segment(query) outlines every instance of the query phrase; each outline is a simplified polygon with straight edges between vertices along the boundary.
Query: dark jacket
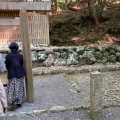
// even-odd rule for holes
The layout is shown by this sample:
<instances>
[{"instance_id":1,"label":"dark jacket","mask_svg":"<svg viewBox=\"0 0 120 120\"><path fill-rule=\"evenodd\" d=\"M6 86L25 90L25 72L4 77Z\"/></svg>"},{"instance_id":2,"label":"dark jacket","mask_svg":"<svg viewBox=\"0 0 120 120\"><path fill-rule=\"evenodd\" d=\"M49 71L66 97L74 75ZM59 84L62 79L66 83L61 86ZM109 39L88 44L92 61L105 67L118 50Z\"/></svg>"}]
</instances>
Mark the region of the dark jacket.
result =
<instances>
[{"instance_id":1,"label":"dark jacket","mask_svg":"<svg viewBox=\"0 0 120 120\"><path fill-rule=\"evenodd\" d=\"M6 59L5 64L6 62L6 68L8 71L8 77L7 75L8 79L16 78L14 77L19 78L20 78L26 75L25 68L24 70L23 63L23 55L18 53L17 51L11 51L11 54L10 52L7 56L6 54Z\"/></svg>"}]
</instances>

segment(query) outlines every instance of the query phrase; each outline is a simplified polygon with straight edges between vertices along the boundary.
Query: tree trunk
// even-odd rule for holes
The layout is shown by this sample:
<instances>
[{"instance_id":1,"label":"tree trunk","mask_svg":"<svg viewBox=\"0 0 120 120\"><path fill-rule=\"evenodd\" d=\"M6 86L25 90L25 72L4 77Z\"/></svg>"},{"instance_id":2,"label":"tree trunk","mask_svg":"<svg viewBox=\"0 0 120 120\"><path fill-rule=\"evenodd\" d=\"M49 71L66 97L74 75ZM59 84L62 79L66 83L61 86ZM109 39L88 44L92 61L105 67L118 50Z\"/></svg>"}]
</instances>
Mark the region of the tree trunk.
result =
<instances>
[{"instance_id":1,"label":"tree trunk","mask_svg":"<svg viewBox=\"0 0 120 120\"><path fill-rule=\"evenodd\" d=\"M90 16L91 14L92 16L91 5L91 0L87 0L88 8Z\"/></svg>"},{"instance_id":2,"label":"tree trunk","mask_svg":"<svg viewBox=\"0 0 120 120\"><path fill-rule=\"evenodd\" d=\"M65 7L67 11L67 8L68 0L65 0Z\"/></svg>"},{"instance_id":3,"label":"tree trunk","mask_svg":"<svg viewBox=\"0 0 120 120\"><path fill-rule=\"evenodd\" d=\"M98 14L97 14L96 10L96 6L97 0L88 0L87 4L88 3L89 16L90 15L91 17L91 14L94 19L96 23L97 28L99 28Z\"/></svg>"},{"instance_id":4,"label":"tree trunk","mask_svg":"<svg viewBox=\"0 0 120 120\"><path fill-rule=\"evenodd\" d=\"M80 6L80 0L76 0L77 7L78 6Z\"/></svg>"},{"instance_id":5,"label":"tree trunk","mask_svg":"<svg viewBox=\"0 0 120 120\"><path fill-rule=\"evenodd\" d=\"M60 10L58 3L58 0L54 0L54 3L53 3L55 6L54 12L55 10L56 12Z\"/></svg>"},{"instance_id":6,"label":"tree trunk","mask_svg":"<svg viewBox=\"0 0 120 120\"><path fill-rule=\"evenodd\" d=\"M98 19L95 6L91 7L93 8L93 17L96 23L97 28L99 28L100 25Z\"/></svg>"}]
</instances>

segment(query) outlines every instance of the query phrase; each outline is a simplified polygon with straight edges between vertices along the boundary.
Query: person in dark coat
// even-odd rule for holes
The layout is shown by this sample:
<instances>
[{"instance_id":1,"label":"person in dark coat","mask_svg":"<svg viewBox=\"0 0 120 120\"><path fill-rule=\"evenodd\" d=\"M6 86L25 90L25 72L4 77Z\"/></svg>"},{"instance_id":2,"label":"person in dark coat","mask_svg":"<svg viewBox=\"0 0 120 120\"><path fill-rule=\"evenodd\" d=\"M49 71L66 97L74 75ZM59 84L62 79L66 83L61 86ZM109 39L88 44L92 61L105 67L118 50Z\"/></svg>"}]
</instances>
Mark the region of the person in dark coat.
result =
<instances>
[{"instance_id":1,"label":"person in dark coat","mask_svg":"<svg viewBox=\"0 0 120 120\"><path fill-rule=\"evenodd\" d=\"M6 56L5 64L6 62L6 68L8 72L7 78L8 76L7 92L7 98L8 106L14 105L21 106L25 99L25 95L24 82L24 77L26 74L25 70L23 66L23 55L18 52L19 47L17 43L13 42L12 42L9 47L9 49L12 51L7 55Z\"/></svg>"}]
</instances>

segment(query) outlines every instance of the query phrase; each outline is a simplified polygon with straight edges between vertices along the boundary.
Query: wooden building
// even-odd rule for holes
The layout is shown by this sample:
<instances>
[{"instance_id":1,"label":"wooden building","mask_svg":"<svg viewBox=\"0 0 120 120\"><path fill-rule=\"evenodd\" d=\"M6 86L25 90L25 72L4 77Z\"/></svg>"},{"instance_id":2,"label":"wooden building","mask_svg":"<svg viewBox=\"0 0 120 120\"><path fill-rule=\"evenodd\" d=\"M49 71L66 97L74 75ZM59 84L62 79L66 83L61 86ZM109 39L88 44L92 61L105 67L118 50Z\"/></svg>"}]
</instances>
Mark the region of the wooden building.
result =
<instances>
[{"instance_id":1,"label":"wooden building","mask_svg":"<svg viewBox=\"0 0 120 120\"><path fill-rule=\"evenodd\" d=\"M29 29L30 38L30 42L34 44L50 44L49 35L49 17L46 13L51 11L56 10L56 0L51 1L49 0L44 0L46 1L40 0L0 0L0 43L8 43L13 41L18 42L22 41L21 40L20 26L19 13L21 9L25 9L28 13Z\"/></svg>"},{"instance_id":2,"label":"wooden building","mask_svg":"<svg viewBox=\"0 0 120 120\"><path fill-rule=\"evenodd\" d=\"M46 12L52 11L52 9L56 8L56 4L54 1L30 0L0 0L0 43L18 42L22 42L23 53L24 57L24 63L27 74L25 78L26 78L26 98L28 102L34 102L34 89L33 82L32 67L31 54L30 47L30 43L35 44L50 44L49 37L49 21L48 14L41 14L41 12L48 13ZM5 73L0 76L2 78L3 84L7 84L7 80L6 73ZM31 12L31 14L28 14L28 12Z\"/></svg>"}]
</instances>

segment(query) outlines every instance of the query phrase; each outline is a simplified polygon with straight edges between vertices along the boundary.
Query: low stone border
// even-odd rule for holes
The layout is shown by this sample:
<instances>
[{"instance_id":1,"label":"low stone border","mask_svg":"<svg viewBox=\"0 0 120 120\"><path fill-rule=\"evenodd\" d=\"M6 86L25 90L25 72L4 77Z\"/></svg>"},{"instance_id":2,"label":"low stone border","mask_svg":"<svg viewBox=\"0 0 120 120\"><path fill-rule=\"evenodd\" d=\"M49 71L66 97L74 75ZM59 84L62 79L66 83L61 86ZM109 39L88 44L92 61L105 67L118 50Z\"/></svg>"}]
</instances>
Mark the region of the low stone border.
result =
<instances>
[{"instance_id":1,"label":"low stone border","mask_svg":"<svg viewBox=\"0 0 120 120\"><path fill-rule=\"evenodd\" d=\"M89 108L87 107L79 106L75 106L67 108L63 106L55 106L53 107L50 109L43 110L45 109L41 110L35 110L28 112L23 112L15 113L8 115L7 114L2 117L11 117L20 116L33 115L42 115L40 114L49 113L47 112L52 113L62 112L69 111L76 111L80 109L85 109L86 110Z\"/></svg>"},{"instance_id":2,"label":"low stone border","mask_svg":"<svg viewBox=\"0 0 120 120\"><path fill-rule=\"evenodd\" d=\"M71 74L87 73L94 71L96 71L96 70L101 72L116 71L120 70L120 63L116 64L112 64L108 65L98 64L91 65L79 66L57 66L45 67L41 67L33 68L33 74L36 75L49 75L62 73Z\"/></svg>"},{"instance_id":3,"label":"low stone border","mask_svg":"<svg viewBox=\"0 0 120 120\"><path fill-rule=\"evenodd\" d=\"M28 115L34 115L32 116L36 115L39 115L47 113L55 113L69 111L76 111L81 109L82 110L89 110L90 106L85 106L87 107L83 106L76 106L65 108L67 107L61 106L55 106L49 109L47 109L45 110L46 109L40 110L35 110L28 112L23 112L15 113L8 115L7 114L2 117L6 118L4 117L9 117L22 116L20 117ZM115 107L120 107L118 106L103 106L103 110L104 108Z\"/></svg>"}]
</instances>

